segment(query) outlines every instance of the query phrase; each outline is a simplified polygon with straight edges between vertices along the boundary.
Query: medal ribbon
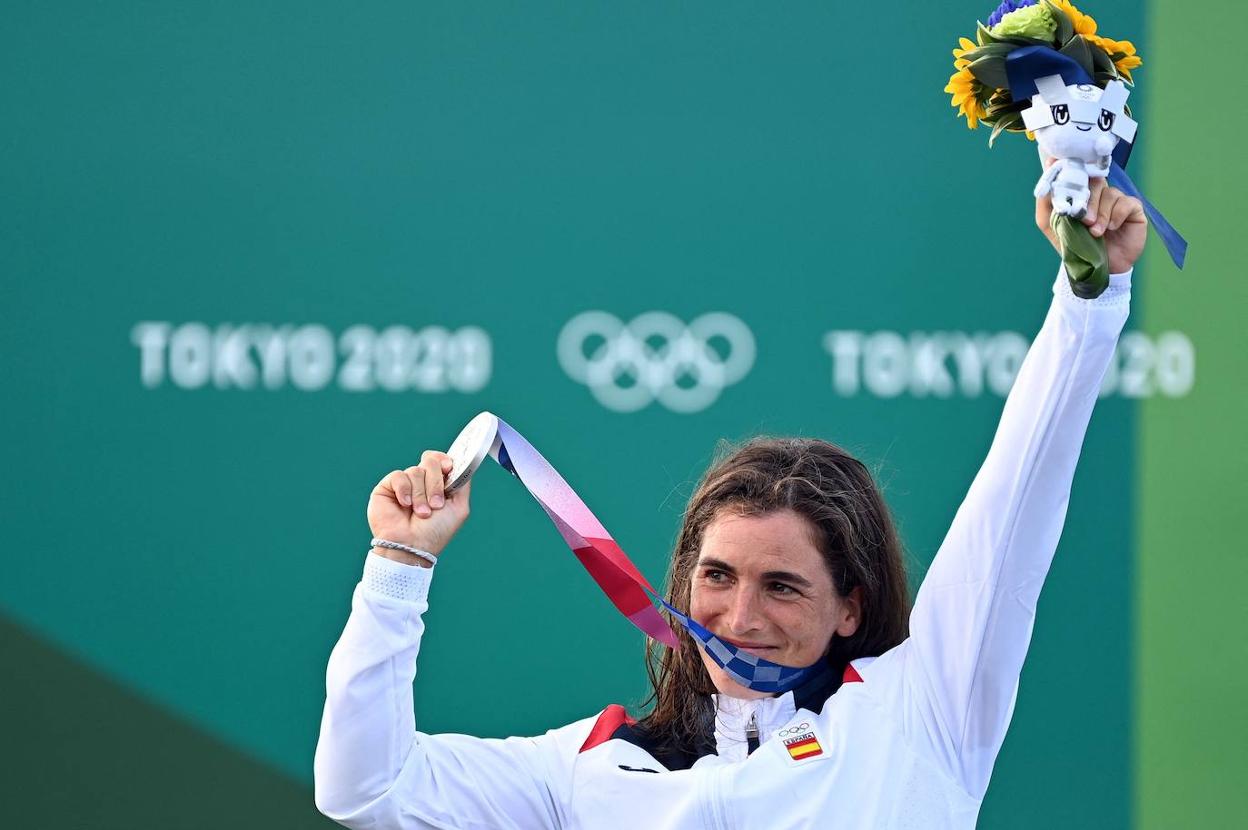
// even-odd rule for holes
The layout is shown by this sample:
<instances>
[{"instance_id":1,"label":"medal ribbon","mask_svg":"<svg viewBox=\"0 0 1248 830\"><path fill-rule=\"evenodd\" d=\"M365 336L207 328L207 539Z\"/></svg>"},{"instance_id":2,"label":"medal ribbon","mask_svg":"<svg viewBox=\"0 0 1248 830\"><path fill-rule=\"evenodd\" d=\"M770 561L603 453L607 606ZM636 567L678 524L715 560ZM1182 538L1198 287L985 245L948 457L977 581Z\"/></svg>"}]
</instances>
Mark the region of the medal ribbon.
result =
<instances>
[{"instance_id":1,"label":"medal ribbon","mask_svg":"<svg viewBox=\"0 0 1248 830\"><path fill-rule=\"evenodd\" d=\"M655 600L675 618L733 680L756 691L782 693L795 687L808 678L817 667L794 668L773 663L746 652L718 638L705 628L667 603L644 577L585 504L547 460L522 436L502 419L498 419L498 435L489 454L520 481L546 512L565 542L607 597L625 617L648 636L674 649L679 648L677 636L655 606Z\"/></svg>"}]
</instances>

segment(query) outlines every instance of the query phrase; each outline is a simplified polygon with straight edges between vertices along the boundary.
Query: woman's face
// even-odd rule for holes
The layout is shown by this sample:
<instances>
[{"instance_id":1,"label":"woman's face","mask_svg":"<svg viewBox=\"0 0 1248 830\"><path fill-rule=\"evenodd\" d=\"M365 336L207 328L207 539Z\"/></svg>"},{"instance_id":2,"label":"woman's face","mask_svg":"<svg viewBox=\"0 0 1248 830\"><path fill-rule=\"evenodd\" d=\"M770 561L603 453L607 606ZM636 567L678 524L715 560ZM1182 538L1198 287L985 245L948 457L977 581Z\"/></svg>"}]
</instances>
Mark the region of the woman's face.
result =
<instances>
[{"instance_id":1,"label":"woman's face","mask_svg":"<svg viewBox=\"0 0 1248 830\"><path fill-rule=\"evenodd\" d=\"M857 589L844 599L838 595L822 555L813 542L813 528L807 519L788 509L759 516L742 516L723 511L707 526L691 582L690 615L716 636L762 658L787 666L802 667L814 664L824 656L833 635L851 636L859 624L860 606ZM701 657L719 693L735 697L758 698L769 696L737 684L702 650Z\"/></svg>"}]
</instances>

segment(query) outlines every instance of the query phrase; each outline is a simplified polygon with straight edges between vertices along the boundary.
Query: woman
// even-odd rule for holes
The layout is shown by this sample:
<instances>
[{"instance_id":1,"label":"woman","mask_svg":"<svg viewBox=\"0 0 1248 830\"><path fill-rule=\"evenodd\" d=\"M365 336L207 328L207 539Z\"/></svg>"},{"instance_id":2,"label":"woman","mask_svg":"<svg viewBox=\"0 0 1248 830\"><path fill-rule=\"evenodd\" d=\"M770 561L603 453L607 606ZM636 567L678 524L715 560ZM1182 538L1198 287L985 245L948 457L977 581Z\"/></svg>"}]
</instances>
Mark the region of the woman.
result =
<instances>
[{"instance_id":1,"label":"woman","mask_svg":"<svg viewBox=\"0 0 1248 830\"><path fill-rule=\"evenodd\" d=\"M664 654L653 674L655 707L637 724L619 706L535 738L483 739L415 732L411 691L432 569L420 557L379 547L370 552L345 631L329 662L327 700L316 760L316 799L321 811L351 828L726 828L834 826L840 828L972 828L1010 719L1042 583L1060 535L1075 465L1099 386L1128 313L1131 270L1143 247L1147 224L1140 203L1101 183L1095 186L1085 223L1108 244L1112 286L1096 300L1079 300L1059 273L1050 312L1014 384L993 444L907 615L904 575L895 530L880 494L863 466L830 444L807 440L757 440L708 470L690 502L673 559L668 600L724 640L777 664L822 667L810 681L780 696L765 696L737 684L681 632L685 648ZM445 496L446 456L427 451L420 465L388 474L373 491L367 515L374 535L438 555L468 516L470 486ZM1036 224L1051 237L1048 200L1039 200Z\"/></svg>"}]
</instances>

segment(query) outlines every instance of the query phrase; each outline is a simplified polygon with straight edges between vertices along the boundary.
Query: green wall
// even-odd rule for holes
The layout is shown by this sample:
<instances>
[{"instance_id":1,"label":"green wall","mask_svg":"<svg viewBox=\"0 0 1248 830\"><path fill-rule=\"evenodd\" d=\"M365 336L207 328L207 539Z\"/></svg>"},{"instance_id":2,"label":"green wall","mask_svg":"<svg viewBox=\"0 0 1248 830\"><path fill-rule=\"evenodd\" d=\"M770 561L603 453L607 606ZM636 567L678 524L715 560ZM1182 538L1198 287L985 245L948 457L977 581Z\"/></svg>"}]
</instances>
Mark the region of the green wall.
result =
<instances>
[{"instance_id":1,"label":"green wall","mask_svg":"<svg viewBox=\"0 0 1248 830\"><path fill-rule=\"evenodd\" d=\"M944 4L457 4L63 4L10 9L1 39L0 351L8 394L0 422L0 657L13 671L0 685L0 732L10 738L0 795L19 827L169 827L180 806L204 825L325 826L308 806L326 657L344 621L366 547L365 496L380 475L448 442L471 415L488 407L521 429L576 486L646 574L660 580L684 500L719 441L763 433L825 436L857 452L877 470L903 531L917 585L990 441L1014 356L1043 320L1056 259L1031 222L1034 148L965 129L948 105L949 48L991 9L961 0ZM1204 52L1206 16L1112 0L1090 7L1105 33L1140 45L1141 182L1193 241L1192 265L1180 276L1156 255L1140 267L1134 362L1123 360L1094 417L1075 487L1100 499L1076 499L1044 597L1014 721L983 810L981 827L1124 826L1232 804L1227 782L1245 777L1226 726L1244 687L1242 646L1226 644L1242 563L1226 517L1239 492L1219 451L1240 408L1227 294L1179 289L1229 284L1234 187L1203 140L1236 132L1184 128L1204 91L1184 75L1183 55ZM640 640L586 578L527 494L492 467L476 487L473 518L440 565L417 687L421 728L495 735L533 732L645 695ZM591 309L628 321L656 309L687 323L708 312L731 313L749 328L757 354L747 374L695 413L653 404L629 413L610 410L560 366L555 345L566 323ZM1189 389L1152 354L1183 357L1194 342L1197 382ZM949 350L938 372L907 363L933 342ZM1205 569L1175 586L1174 549ZM852 363L832 343L856 342L871 354Z\"/></svg>"},{"instance_id":2,"label":"green wall","mask_svg":"<svg viewBox=\"0 0 1248 830\"><path fill-rule=\"evenodd\" d=\"M1248 813L1248 759L1243 748L1248 737L1248 649L1242 636L1248 563L1239 520L1245 491L1243 429L1248 420L1248 397L1244 389L1245 335L1241 318L1248 296L1237 251L1242 213L1239 204L1248 175L1240 140L1248 128L1239 41L1232 27L1217 24L1243 13L1240 4L1207 2L1194 7L1158 2L1149 7L1149 28L1154 50L1148 111L1157 125L1148 132L1147 181L1187 233L1192 246L1189 268L1179 277L1170 272L1159 247L1149 255L1142 297L1142 326L1150 332L1176 328L1190 332L1200 358L1196 384L1183 400L1151 399L1142 403L1138 441L1139 481L1136 520L1139 535L1136 646L1135 806L1139 828L1238 827Z\"/></svg>"}]
</instances>

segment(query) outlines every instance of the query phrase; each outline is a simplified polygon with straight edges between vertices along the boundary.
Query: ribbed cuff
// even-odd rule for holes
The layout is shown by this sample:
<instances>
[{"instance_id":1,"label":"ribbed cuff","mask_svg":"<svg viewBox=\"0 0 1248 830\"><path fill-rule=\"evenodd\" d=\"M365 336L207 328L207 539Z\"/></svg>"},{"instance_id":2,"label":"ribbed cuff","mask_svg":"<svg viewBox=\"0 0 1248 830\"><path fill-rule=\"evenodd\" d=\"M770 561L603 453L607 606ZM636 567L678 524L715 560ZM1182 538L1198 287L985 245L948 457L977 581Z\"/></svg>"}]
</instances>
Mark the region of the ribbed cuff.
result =
<instances>
[{"instance_id":1,"label":"ribbed cuff","mask_svg":"<svg viewBox=\"0 0 1248 830\"><path fill-rule=\"evenodd\" d=\"M362 585L365 590L392 599L408 602L417 602L426 601L434 567L424 567L406 564L380 556L370 550L367 555L362 578Z\"/></svg>"},{"instance_id":2,"label":"ribbed cuff","mask_svg":"<svg viewBox=\"0 0 1248 830\"><path fill-rule=\"evenodd\" d=\"M1105 291L1098 297L1093 299L1085 299L1077 297L1072 290L1063 264L1059 271L1053 289L1054 294L1068 300L1095 305L1115 305L1128 301L1130 297L1133 268L1123 273L1109 275L1109 284Z\"/></svg>"}]
</instances>

